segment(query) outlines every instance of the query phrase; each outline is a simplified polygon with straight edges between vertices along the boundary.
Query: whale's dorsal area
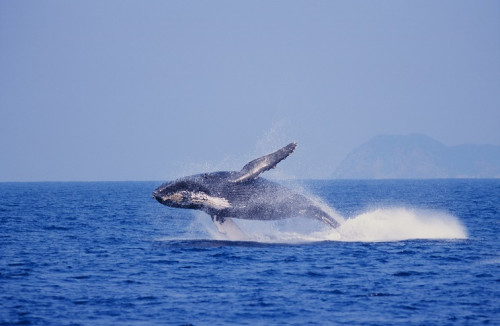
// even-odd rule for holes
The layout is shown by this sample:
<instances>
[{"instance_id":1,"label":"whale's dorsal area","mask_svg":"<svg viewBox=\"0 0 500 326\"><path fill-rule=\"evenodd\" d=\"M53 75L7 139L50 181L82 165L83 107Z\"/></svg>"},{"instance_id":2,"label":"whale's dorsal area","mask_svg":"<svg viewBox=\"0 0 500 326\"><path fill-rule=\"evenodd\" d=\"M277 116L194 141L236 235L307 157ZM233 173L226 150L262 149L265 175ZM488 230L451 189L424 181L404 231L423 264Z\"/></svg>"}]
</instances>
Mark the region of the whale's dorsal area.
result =
<instances>
[{"instance_id":1,"label":"whale's dorsal area","mask_svg":"<svg viewBox=\"0 0 500 326\"><path fill-rule=\"evenodd\" d=\"M243 182L249 180L256 179L261 173L276 167L277 164L289 156L295 149L297 145L294 141L284 147L270 154L261 157L251 161L244 166L241 171L235 174L229 181L234 183Z\"/></svg>"}]
</instances>

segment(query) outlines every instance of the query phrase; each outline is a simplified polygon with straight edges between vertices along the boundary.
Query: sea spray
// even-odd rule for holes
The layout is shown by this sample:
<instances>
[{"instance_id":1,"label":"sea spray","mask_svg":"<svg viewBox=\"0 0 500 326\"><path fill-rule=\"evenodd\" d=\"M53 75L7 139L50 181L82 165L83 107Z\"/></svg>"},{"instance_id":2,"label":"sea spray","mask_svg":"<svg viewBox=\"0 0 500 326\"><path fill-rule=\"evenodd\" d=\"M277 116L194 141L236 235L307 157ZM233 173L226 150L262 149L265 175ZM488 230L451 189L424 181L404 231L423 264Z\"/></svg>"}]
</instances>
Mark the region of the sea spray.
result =
<instances>
[{"instance_id":1,"label":"sea spray","mask_svg":"<svg viewBox=\"0 0 500 326\"><path fill-rule=\"evenodd\" d=\"M194 223L202 227L210 238L216 240L230 240L281 243L313 242L317 241L374 242L400 241L416 239L467 239L467 231L457 217L442 211L399 207L400 208L381 208L366 212L345 220L338 229L333 229L315 220L303 218L293 218L276 221L234 220L246 235L242 237L232 234L226 235L219 233L207 215L203 214L197 214Z\"/></svg>"},{"instance_id":2,"label":"sea spray","mask_svg":"<svg viewBox=\"0 0 500 326\"><path fill-rule=\"evenodd\" d=\"M415 209L402 208L381 208L366 212L352 218L346 220L346 222L339 227L340 241L359 241L364 242L397 241L415 239L463 239L467 238L467 233L465 228L456 217L447 213L435 210Z\"/></svg>"}]
</instances>

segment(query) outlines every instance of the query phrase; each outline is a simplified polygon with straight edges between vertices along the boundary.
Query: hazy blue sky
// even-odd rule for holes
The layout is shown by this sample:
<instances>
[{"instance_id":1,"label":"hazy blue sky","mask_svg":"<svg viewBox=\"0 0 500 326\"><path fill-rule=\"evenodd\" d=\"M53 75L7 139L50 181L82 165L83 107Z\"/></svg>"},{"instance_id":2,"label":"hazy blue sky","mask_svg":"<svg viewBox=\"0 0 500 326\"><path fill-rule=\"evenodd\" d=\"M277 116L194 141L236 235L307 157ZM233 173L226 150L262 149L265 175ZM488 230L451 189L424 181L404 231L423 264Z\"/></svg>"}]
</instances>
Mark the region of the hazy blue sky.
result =
<instances>
[{"instance_id":1,"label":"hazy blue sky","mask_svg":"<svg viewBox=\"0 0 500 326\"><path fill-rule=\"evenodd\" d=\"M328 177L349 151L376 134L424 133L448 145L467 143L500 144L500 1L103 1L20 1L0 0L0 181L61 180L163 180L208 170L239 169L250 159L278 148L293 140L299 143L298 151L280 165L274 175L294 178Z\"/></svg>"}]
</instances>

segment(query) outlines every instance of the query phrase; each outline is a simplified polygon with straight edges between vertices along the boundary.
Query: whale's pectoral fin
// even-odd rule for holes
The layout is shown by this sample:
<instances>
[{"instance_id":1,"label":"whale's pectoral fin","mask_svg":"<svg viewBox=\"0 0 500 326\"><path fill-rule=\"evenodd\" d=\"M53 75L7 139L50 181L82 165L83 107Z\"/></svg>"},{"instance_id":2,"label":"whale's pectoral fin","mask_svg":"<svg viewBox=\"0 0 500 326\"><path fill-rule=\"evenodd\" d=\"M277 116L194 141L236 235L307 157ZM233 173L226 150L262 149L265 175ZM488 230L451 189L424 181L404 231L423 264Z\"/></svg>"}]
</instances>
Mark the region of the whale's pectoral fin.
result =
<instances>
[{"instance_id":1,"label":"whale's pectoral fin","mask_svg":"<svg viewBox=\"0 0 500 326\"><path fill-rule=\"evenodd\" d=\"M248 237L238 226L231 218L227 218L220 217L213 215L211 217L219 232L227 236L229 240L248 240Z\"/></svg>"},{"instance_id":2,"label":"whale's pectoral fin","mask_svg":"<svg viewBox=\"0 0 500 326\"><path fill-rule=\"evenodd\" d=\"M275 167L279 162L283 160L291 154L295 149L297 145L294 141L286 146L272 153L256 159L248 163L243 167L241 171L236 174L230 181L233 182L240 182L245 181L251 179L256 179L261 173L271 169Z\"/></svg>"}]
</instances>

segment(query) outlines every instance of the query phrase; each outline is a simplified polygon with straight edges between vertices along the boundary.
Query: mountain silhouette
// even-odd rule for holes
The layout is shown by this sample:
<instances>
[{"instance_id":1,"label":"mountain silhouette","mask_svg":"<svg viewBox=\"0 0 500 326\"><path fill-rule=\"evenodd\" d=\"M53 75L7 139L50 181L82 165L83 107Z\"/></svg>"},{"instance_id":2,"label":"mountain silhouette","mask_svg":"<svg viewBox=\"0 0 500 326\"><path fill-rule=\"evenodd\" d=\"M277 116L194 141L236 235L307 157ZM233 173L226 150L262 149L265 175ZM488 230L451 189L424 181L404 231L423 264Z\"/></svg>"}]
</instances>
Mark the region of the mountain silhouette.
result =
<instances>
[{"instance_id":1,"label":"mountain silhouette","mask_svg":"<svg viewBox=\"0 0 500 326\"><path fill-rule=\"evenodd\" d=\"M427 136L419 134L409 135L380 135L374 137L351 152L339 165L333 174L333 178L356 179L435 178L500 178L500 146L488 145L469 145L447 146Z\"/></svg>"}]
</instances>

